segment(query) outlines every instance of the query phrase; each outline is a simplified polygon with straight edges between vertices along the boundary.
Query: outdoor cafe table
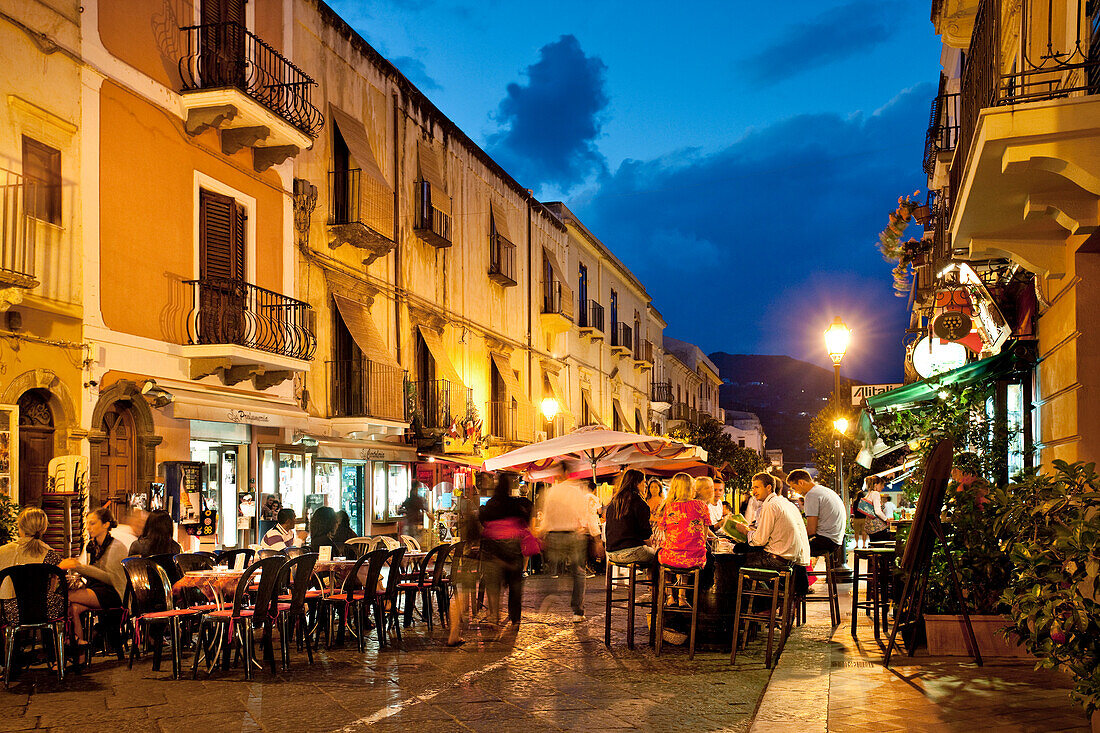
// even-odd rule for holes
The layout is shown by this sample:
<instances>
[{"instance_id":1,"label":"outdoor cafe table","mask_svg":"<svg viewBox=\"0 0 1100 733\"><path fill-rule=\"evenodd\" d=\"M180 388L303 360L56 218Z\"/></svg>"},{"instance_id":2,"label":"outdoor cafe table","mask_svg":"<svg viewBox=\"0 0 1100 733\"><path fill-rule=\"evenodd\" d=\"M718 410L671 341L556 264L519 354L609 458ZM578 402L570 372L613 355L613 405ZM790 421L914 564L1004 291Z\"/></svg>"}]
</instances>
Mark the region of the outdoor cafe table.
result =
<instances>
[{"instance_id":1,"label":"outdoor cafe table","mask_svg":"<svg viewBox=\"0 0 1100 733\"><path fill-rule=\"evenodd\" d=\"M182 578L173 585L173 592L178 596L185 588L199 588L210 599L217 603L219 607L224 606L226 597L231 597L235 594L238 583L245 573L245 569L217 568L208 570L189 571L183 574Z\"/></svg>"}]
</instances>

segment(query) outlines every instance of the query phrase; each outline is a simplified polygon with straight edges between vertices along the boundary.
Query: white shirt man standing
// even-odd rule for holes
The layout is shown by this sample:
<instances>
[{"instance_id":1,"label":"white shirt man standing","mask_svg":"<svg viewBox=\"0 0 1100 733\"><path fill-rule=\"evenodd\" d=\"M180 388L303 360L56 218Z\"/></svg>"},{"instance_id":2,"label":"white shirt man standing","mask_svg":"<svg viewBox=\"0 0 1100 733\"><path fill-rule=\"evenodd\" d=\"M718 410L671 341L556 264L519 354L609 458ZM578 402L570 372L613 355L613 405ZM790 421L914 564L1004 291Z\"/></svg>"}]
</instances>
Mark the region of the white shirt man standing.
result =
<instances>
[{"instance_id":1,"label":"white shirt man standing","mask_svg":"<svg viewBox=\"0 0 1100 733\"><path fill-rule=\"evenodd\" d=\"M600 536L598 520L592 511L588 493L578 480L564 480L549 486L540 498L543 506L540 533L545 534L545 549L548 562L552 568L567 567L573 577L571 601L574 623L585 621L584 604L588 536Z\"/></svg>"},{"instance_id":2,"label":"white shirt man standing","mask_svg":"<svg viewBox=\"0 0 1100 733\"><path fill-rule=\"evenodd\" d=\"M843 541L846 521L846 513L843 500L832 490L813 481L809 473L803 469L797 469L789 474L787 481L793 490L804 497L805 504L806 524L810 550L813 557L819 557L839 549Z\"/></svg>"},{"instance_id":3,"label":"white shirt man standing","mask_svg":"<svg viewBox=\"0 0 1100 733\"><path fill-rule=\"evenodd\" d=\"M764 548L762 553L750 555L744 566L782 570L789 569L793 564L806 565L810 559L809 545L805 525L797 508L787 499L775 493L777 478L765 472L754 475L751 484L753 497L762 503L754 530L745 524L737 523L738 530L747 534L749 546Z\"/></svg>"}]
</instances>

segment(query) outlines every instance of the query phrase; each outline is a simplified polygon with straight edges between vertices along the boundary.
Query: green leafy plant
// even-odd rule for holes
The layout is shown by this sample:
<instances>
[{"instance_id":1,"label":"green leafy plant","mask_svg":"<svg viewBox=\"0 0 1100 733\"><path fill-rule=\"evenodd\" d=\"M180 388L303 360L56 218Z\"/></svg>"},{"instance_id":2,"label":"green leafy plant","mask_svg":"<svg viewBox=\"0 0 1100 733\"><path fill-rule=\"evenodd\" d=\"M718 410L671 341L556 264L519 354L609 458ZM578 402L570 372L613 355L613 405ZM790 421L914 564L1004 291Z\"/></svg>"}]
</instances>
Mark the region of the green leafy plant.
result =
<instances>
[{"instance_id":1,"label":"green leafy plant","mask_svg":"<svg viewBox=\"0 0 1100 733\"><path fill-rule=\"evenodd\" d=\"M707 463L712 466L720 467L729 492L740 490L743 494L748 491L754 474L767 468L768 464L762 456L753 449L741 446L733 442L729 435L722 430L723 425L713 418L708 416L700 423L685 423L671 430L667 437L700 446L708 453Z\"/></svg>"},{"instance_id":2,"label":"green leafy plant","mask_svg":"<svg viewBox=\"0 0 1100 733\"><path fill-rule=\"evenodd\" d=\"M1064 668L1074 677L1073 697L1090 715L1100 709L1100 508L1100 480L1092 463L1053 461L1054 475L1046 475L1033 470L1023 473L1014 484L994 492L998 512L994 523L1006 538L1004 545L1015 569L1003 597L1012 623L1010 633L1022 640L1029 652L1038 657L1037 668Z\"/></svg>"},{"instance_id":3,"label":"green leafy plant","mask_svg":"<svg viewBox=\"0 0 1100 733\"><path fill-rule=\"evenodd\" d=\"M18 538L18 532L16 523L20 508L6 493L0 493L0 544L5 544Z\"/></svg>"},{"instance_id":4,"label":"green leafy plant","mask_svg":"<svg viewBox=\"0 0 1100 733\"><path fill-rule=\"evenodd\" d=\"M818 471L818 482L824 486L833 487L836 473L835 447L834 442L836 435L834 420L838 417L847 418L849 426L854 426L858 418L858 410L850 405L847 399L840 400L841 409L838 414L835 405L835 393L829 397L828 404L811 419L809 433L810 445L814 464ZM848 436L841 435L842 465L850 497L855 487L860 486L867 471L855 461L860 446ZM842 386L842 395L848 391Z\"/></svg>"},{"instance_id":5,"label":"green leafy plant","mask_svg":"<svg viewBox=\"0 0 1100 733\"><path fill-rule=\"evenodd\" d=\"M913 220L913 214L921 205L909 195L898 198L898 207L889 214L889 224L879 235L879 250L887 261L896 263L893 272L895 294L899 297L907 297L910 290L910 276L909 267L917 263L926 252L930 251L930 243L914 239L901 241L901 237ZM913 196L919 195L919 191L914 191Z\"/></svg>"}]
</instances>

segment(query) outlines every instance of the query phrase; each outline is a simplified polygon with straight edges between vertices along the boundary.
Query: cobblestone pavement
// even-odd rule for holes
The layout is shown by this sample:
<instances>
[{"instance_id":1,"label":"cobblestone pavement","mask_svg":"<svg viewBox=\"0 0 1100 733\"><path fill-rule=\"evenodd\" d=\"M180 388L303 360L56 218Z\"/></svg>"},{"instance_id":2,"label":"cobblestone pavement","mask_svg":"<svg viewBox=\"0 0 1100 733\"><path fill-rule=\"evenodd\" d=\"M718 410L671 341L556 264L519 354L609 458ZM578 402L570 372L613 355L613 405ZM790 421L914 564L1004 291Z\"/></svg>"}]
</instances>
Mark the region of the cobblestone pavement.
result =
<instances>
[{"instance_id":1,"label":"cobblestone pavement","mask_svg":"<svg viewBox=\"0 0 1100 733\"><path fill-rule=\"evenodd\" d=\"M875 641L870 620L861 615L857 642L850 634L850 586L841 586L842 624L835 630L831 629L827 604L810 604L807 624L794 632L771 679L752 726L751 733L827 733L854 733L858 731L955 731L959 733L1046 733L1056 731L1089 731L1089 724L1081 709L1067 696L1071 685L1067 676L1047 671L1034 671L1032 659L987 659L981 668L968 658L938 658L895 654L889 671L882 666L883 648Z\"/></svg>"},{"instance_id":2,"label":"cobblestone pavement","mask_svg":"<svg viewBox=\"0 0 1100 733\"><path fill-rule=\"evenodd\" d=\"M148 658L138 661L132 671L113 659L96 658L89 670L58 685L47 669L26 671L0 699L0 733L20 730L95 731L215 733L221 731L484 731L493 732L559 730L746 731L771 673L763 668L761 649L751 650L730 667L728 653L705 652L688 662L685 648L668 647L659 659L644 643L645 625L640 612L636 651L625 648L625 614L617 609L610 651L603 646L603 578L589 580L586 623L572 624L567 589L542 577L529 579L525 599L525 621L518 634L499 636L487 626L469 634L466 646L445 648L439 627L430 635L421 624L408 630L402 648L379 651L372 641L363 655L354 646L318 653L315 666L307 666L304 653L292 655L292 670L272 678L268 671L258 671L253 682L245 682L239 669L191 679L172 680L169 661L155 674Z\"/></svg>"}]
</instances>

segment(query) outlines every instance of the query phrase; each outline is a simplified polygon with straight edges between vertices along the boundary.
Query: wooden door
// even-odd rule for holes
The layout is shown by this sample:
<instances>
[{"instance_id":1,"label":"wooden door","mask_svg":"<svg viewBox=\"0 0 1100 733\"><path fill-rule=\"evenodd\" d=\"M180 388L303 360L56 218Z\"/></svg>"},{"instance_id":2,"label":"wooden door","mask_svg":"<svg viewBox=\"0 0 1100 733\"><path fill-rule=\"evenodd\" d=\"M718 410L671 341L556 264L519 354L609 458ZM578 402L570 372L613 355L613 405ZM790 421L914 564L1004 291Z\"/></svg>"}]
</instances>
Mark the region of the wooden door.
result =
<instances>
[{"instance_id":1,"label":"wooden door","mask_svg":"<svg viewBox=\"0 0 1100 733\"><path fill-rule=\"evenodd\" d=\"M203 27L200 39L200 72L204 88L228 86L242 88L247 75L247 66L245 54L245 0L201 0L201 22Z\"/></svg>"},{"instance_id":2,"label":"wooden door","mask_svg":"<svg viewBox=\"0 0 1100 733\"><path fill-rule=\"evenodd\" d=\"M47 487L49 462L54 456L54 428L52 412L48 403L48 395L37 389L26 392L18 401L19 411L19 503L24 506L41 506L42 496Z\"/></svg>"},{"instance_id":3,"label":"wooden door","mask_svg":"<svg viewBox=\"0 0 1100 733\"><path fill-rule=\"evenodd\" d=\"M136 438L134 422L128 406L115 403L105 413L101 427L106 434L106 438L101 445L100 464L100 495L97 500L101 503L112 497L127 496L135 491L134 478L136 463Z\"/></svg>"}]
</instances>

